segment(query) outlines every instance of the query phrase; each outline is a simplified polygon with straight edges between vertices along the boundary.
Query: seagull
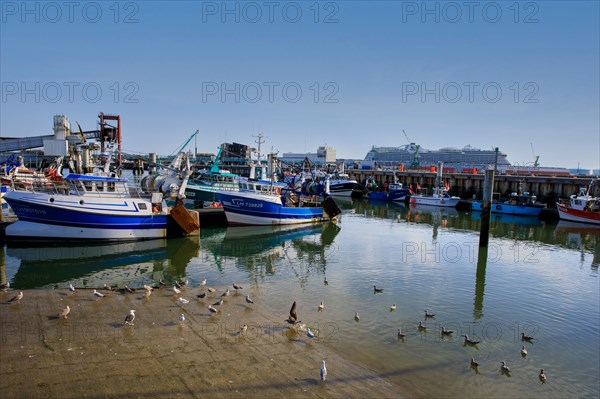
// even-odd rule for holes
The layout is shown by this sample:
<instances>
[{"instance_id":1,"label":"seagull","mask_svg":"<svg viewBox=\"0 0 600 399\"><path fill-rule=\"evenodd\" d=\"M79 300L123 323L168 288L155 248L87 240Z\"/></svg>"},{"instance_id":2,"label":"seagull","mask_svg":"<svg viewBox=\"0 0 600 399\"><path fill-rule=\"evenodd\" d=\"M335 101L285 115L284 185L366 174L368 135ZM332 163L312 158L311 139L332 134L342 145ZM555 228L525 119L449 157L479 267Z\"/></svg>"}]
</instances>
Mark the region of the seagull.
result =
<instances>
[{"instance_id":1,"label":"seagull","mask_svg":"<svg viewBox=\"0 0 600 399\"><path fill-rule=\"evenodd\" d=\"M0 288L1 289L5 292L9 290L10 286L10 282L7 281L6 283L1 285Z\"/></svg>"},{"instance_id":2,"label":"seagull","mask_svg":"<svg viewBox=\"0 0 600 399\"><path fill-rule=\"evenodd\" d=\"M106 290L111 291L112 291L112 288L105 283L104 284L103 288Z\"/></svg>"},{"instance_id":3,"label":"seagull","mask_svg":"<svg viewBox=\"0 0 600 399\"><path fill-rule=\"evenodd\" d=\"M543 368L542 370L541 368L539 375L539 379L542 383L546 383L545 382L547 378L546 375Z\"/></svg>"},{"instance_id":4,"label":"seagull","mask_svg":"<svg viewBox=\"0 0 600 399\"><path fill-rule=\"evenodd\" d=\"M502 364L501 369L502 372L505 373L510 373L511 371L509 367L508 367L504 361L502 361L501 364Z\"/></svg>"},{"instance_id":5,"label":"seagull","mask_svg":"<svg viewBox=\"0 0 600 399\"><path fill-rule=\"evenodd\" d=\"M392 304L390 307L390 312L395 311L397 308L396 304Z\"/></svg>"},{"instance_id":6,"label":"seagull","mask_svg":"<svg viewBox=\"0 0 600 399\"><path fill-rule=\"evenodd\" d=\"M373 284L374 289L374 293L382 293L383 291L383 289L382 288L378 288L374 285Z\"/></svg>"},{"instance_id":7,"label":"seagull","mask_svg":"<svg viewBox=\"0 0 600 399\"><path fill-rule=\"evenodd\" d=\"M528 336L523 333L521 333L521 340L524 341L530 341L534 338L532 336Z\"/></svg>"},{"instance_id":8,"label":"seagull","mask_svg":"<svg viewBox=\"0 0 600 399\"><path fill-rule=\"evenodd\" d=\"M68 288L71 293L75 293L75 287L71 284L70 283Z\"/></svg>"},{"instance_id":9,"label":"seagull","mask_svg":"<svg viewBox=\"0 0 600 399\"><path fill-rule=\"evenodd\" d=\"M317 337L310 329L310 327L307 327L307 337L310 339L316 339Z\"/></svg>"},{"instance_id":10,"label":"seagull","mask_svg":"<svg viewBox=\"0 0 600 399\"><path fill-rule=\"evenodd\" d=\"M220 299L216 302L211 305L213 306L219 306L223 304L224 300L222 298Z\"/></svg>"},{"instance_id":11,"label":"seagull","mask_svg":"<svg viewBox=\"0 0 600 399\"><path fill-rule=\"evenodd\" d=\"M318 306L318 311L320 311L324 310L324 305L322 301L321 302Z\"/></svg>"},{"instance_id":12,"label":"seagull","mask_svg":"<svg viewBox=\"0 0 600 399\"><path fill-rule=\"evenodd\" d=\"M174 283L174 287L178 289L181 289L182 288L180 284L176 281Z\"/></svg>"},{"instance_id":13,"label":"seagull","mask_svg":"<svg viewBox=\"0 0 600 399\"><path fill-rule=\"evenodd\" d=\"M125 290L129 293L134 293L135 291L136 290L127 286L129 285L125 285Z\"/></svg>"},{"instance_id":14,"label":"seagull","mask_svg":"<svg viewBox=\"0 0 600 399\"><path fill-rule=\"evenodd\" d=\"M200 288L201 287L205 286L207 282L206 278L202 280L200 284Z\"/></svg>"},{"instance_id":15,"label":"seagull","mask_svg":"<svg viewBox=\"0 0 600 399\"><path fill-rule=\"evenodd\" d=\"M242 335L246 333L247 329L248 328L246 324L244 324L241 328L239 333Z\"/></svg>"},{"instance_id":16,"label":"seagull","mask_svg":"<svg viewBox=\"0 0 600 399\"><path fill-rule=\"evenodd\" d=\"M213 293L217 290L211 287L208 287L207 290L212 293Z\"/></svg>"},{"instance_id":17,"label":"seagull","mask_svg":"<svg viewBox=\"0 0 600 399\"><path fill-rule=\"evenodd\" d=\"M235 283L233 283L233 287L235 290L239 290L243 289L243 287Z\"/></svg>"},{"instance_id":18,"label":"seagull","mask_svg":"<svg viewBox=\"0 0 600 399\"><path fill-rule=\"evenodd\" d=\"M290 324L295 324L300 322L297 320L296 307L296 302L294 301L289 313L288 319L286 321Z\"/></svg>"},{"instance_id":19,"label":"seagull","mask_svg":"<svg viewBox=\"0 0 600 399\"><path fill-rule=\"evenodd\" d=\"M444 326L442 326L441 329L441 334L444 335L450 335L454 333L454 331L452 330L446 330Z\"/></svg>"},{"instance_id":20,"label":"seagull","mask_svg":"<svg viewBox=\"0 0 600 399\"><path fill-rule=\"evenodd\" d=\"M183 305L189 303L189 300L185 299L181 297L177 299L179 300L178 301L180 305Z\"/></svg>"},{"instance_id":21,"label":"seagull","mask_svg":"<svg viewBox=\"0 0 600 399\"><path fill-rule=\"evenodd\" d=\"M205 293L200 293L202 294L198 294L197 297L202 299L203 298L204 298L208 295Z\"/></svg>"},{"instance_id":22,"label":"seagull","mask_svg":"<svg viewBox=\"0 0 600 399\"><path fill-rule=\"evenodd\" d=\"M327 375L327 371L325 361L325 359L323 359L322 362L322 366L320 370L320 373L321 381L325 381Z\"/></svg>"},{"instance_id":23,"label":"seagull","mask_svg":"<svg viewBox=\"0 0 600 399\"><path fill-rule=\"evenodd\" d=\"M324 285L328 285L328 282L326 277L324 277Z\"/></svg>"},{"instance_id":24,"label":"seagull","mask_svg":"<svg viewBox=\"0 0 600 399\"><path fill-rule=\"evenodd\" d=\"M62 318L67 319L67 316L70 312L70 308L67 304L67 307L61 311L58 315L58 317L64 317Z\"/></svg>"},{"instance_id":25,"label":"seagull","mask_svg":"<svg viewBox=\"0 0 600 399\"><path fill-rule=\"evenodd\" d=\"M221 294L221 297L225 297L229 296L229 289L225 289L227 290L225 292Z\"/></svg>"},{"instance_id":26,"label":"seagull","mask_svg":"<svg viewBox=\"0 0 600 399\"><path fill-rule=\"evenodd\" d=\"M402 333L401 329L398 329L398 333L397 335L399 339L403 339L407 336L406 335L405 333Z\"/></svg>"},{"instance_id":27,"label":"seagull","mask_svg":"<svg viewBox=\"0 0 600 399\"><path fill-rule=\"evenodd\" d=\"M426 326L424 325L422 321L420 321L418 326L418 330L420 331L424 331L426 330Z\"/></svg>"},{"instance_id":28,"label":"seagull","mask_svg":"<svg viewBox=\"0 0 600 399\"><path fill-rule=\"evenodd\" d=\"M435 317L435 314L428 313L427 309L426 311L425 309L425 318L431 318Z\"/></svg>"},{"instance_id":29,"label":"seagull","mask_svg":"<svg viewBox=\"0 0 600 399\"><path fill-rule=\"evenodd\" d=\"M354 318L357 323L360 319L360 317L358 313L359 312L355 312Z\"/></svg>"},{"instance_id":30,"label":"seagull","mask_svg":"<svg viewBox=\"0 0 600 399\"><path fill-rule=\"evenodd\" d=\"M185 321L185 316L182 312L179 317L180 324L183 325Z\"/></svg>"},{"instance_id":31,"label":"seagull","mask_svg":"<svg viewBox=\"0 0 600 399\"><path fill-rule=\"evenodd\" d=\"M173 292L176 294L174 295L179 295L181 291L175 286L173 286Z\"/></svg>"},{"instance_id":32,"label":"seagull","mask_svg":"<svg viewBox=\"0 0 600 399\"><path fill-rule=\"evenodd\" d=\"M105 296L105 295L99 292L95 289L94 289L92 293L95 297L100 298Z\"/></svg>"},{"instance_id":33,"label":"seagull","mask_svg":"<svg viewBox=\"0 0 600 399\"><path fill-rule=\"evenodd\" d=\"M185 287L187 287L189 284L189 280L187 279L183 280L182 279L180 284Z\"/></svg>"},{"instance_id":34,"label":"seagull","mask_svg":"<svg viewBox=\"0 0 600 399\"><path fill-rule=\"evenodd\" d=\"M480 341L476 341L471 339L469 339L468 335L461 335L465 338L464 343L467 344L472 345L476 345L480 343Z\"/></svg>"},{"instance_id":35,"label":"seagull","mask_svg":"<svg viewBox=\"0 0 600 399\"><path fill-rule=\"evenodd\" d=\"M215 308L210 305L209 304L208 309L213 313L218 313L219 311L219 310Z\"/></svg>"},{"instance_id":36,"label":"seagull","mask_svg":"<svg viewBox=\"0 0 600 399\"><path fill-rule=\"evenodd\" d=\"M477 368L479 365L480 364L476 362L474 358L471 358L470 366L473 368Z\"/></svg>"},{"instance_id":37,"label":"seagull","mask_svg":"<svg viewBox=\"0 0 600 399\"><path fill-rule=\"evenodd\" d=\"M522 346L522 348L520 352L523 357L526 357L528 355L528 351L526 350L525 346Z\"/></svg>"},{"instance_id":38,"label":"seagull","mask_svg":"<svg viewBox=\"0 0 600 399\"><path fill-rule=\"evenodd\" d=\"M130 310L129 314L126 316L124 324L134 325L133 324L133 322L135 318L135 310Z\"/></svg>"},{"instance_id":39,"label":"seagull","mask_svg":"<svg viewBox=\"0 0 600 399\"><path fill-rule=\"evenodd\" d=\"M161 288L165 286L165 284L163 280L161 278L159 281L159 287Z\"/></svg>"},{"instance_id":40,"label":"seagull","mask_svg":"<svg viewBox=\"0 0 600 399\"><path fill-rule=\"evenodd\" d=\"M147 285L144 285L143 288L145 289L147 297L148 296L150 296L152 294L153 288Z\"/></svg>"},{"instance_id":41,"label":"seagull","mask_svg":"<svg viewBox=\"0 0 600 399\"><path fill-rule=\"evenodd\" d=\"M255 302L248 296L250 295L246 295L246 298L245 296L246 303L252 304Z\"/></svg>"}]
</instances>

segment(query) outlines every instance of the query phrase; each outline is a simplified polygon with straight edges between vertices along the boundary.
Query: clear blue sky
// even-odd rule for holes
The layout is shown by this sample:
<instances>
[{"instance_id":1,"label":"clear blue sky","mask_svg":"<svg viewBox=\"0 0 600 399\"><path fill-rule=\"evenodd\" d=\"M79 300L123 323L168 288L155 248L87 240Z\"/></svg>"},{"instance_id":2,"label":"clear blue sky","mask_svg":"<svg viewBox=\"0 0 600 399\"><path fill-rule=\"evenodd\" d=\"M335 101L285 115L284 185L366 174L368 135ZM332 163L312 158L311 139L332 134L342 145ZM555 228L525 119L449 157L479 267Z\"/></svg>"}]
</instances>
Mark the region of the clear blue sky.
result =
<instances>
[{"instance_id":1,"label":"clear blue sky","mask_svg":"<svg viewBox=\"0 0 600 399\"><path fill-rule=\"evenodd\" d=\"M362 159L372 145L393 146L407 144L402 128L413 141L430 150L449 146L500 147L514 164L533 162L531 143L543 166L600 168L599 1L476 2L382 2L352 1L326 2L164 2L160 1L51 3L2 1L0 40L0 80L2 84L0 135L6 137L51 134L53 114L64 114L87 129L94 129L99 111L122 115L126 151L170 153L198 128L198 151L214 152L221 141L253 144L253 136L262 131L267 136L265 148L283 152L315 152L319 145L334 146L339 157Z\"/></svg>"}]
</instances>

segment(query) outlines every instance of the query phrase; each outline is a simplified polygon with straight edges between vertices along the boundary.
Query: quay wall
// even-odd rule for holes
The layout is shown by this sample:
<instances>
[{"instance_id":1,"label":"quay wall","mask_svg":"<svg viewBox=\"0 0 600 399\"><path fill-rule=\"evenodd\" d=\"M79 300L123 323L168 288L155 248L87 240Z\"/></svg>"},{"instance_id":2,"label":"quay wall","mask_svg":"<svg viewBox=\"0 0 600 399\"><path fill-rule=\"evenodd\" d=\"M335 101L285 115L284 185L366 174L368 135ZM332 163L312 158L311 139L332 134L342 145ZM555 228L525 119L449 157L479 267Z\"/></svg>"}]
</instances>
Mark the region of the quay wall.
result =
<instances>
[{"instance_id":1,"label":"quay wall","mask_svg":"<svg viewBox=\"0 0 600 399\"><path fill-rule=\"evenodd\" d=\"M493 193L499 193L502 198L513 192L518 192L520 182L523 190L536 195L540 201L552 206L561 198L567 198L573 194L577 194L580 187L588 187L594 177L558 176L515 175L495 174ZM418 184L424 189L431 188L435 185L436 173L426 171L404 170L406 171L346 169L346 173L364 186L368 178L372 178L380 187L385 182L394 182L394 174L398 181L406 186L411 185L415 192ZM459 196L464 199L481 199L483 194L484 174L474 174L451 172L445 172L442 180L450 185L450 194ZM600 197L600 185L595 183L592 187L591 195Z\"/></svg>"}]
</instances>

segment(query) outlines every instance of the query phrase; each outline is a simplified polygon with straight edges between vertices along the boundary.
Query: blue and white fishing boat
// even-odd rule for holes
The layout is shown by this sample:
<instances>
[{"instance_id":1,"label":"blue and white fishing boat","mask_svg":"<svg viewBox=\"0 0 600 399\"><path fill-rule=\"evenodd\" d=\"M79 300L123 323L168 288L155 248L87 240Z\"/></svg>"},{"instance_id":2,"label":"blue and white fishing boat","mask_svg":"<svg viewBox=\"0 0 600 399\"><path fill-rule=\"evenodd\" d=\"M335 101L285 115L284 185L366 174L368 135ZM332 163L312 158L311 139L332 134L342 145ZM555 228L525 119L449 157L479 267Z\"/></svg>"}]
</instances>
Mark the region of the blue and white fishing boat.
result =
<instances>
[{"instance_id":1,"label":"blue and white fishing boat","mask_svg":"<svg viewBox=\"0 0 600 399\"><path fill-rule=\"evenodd\" d=\"M492 202L491 211L493 213L538 217L540 213L547 205L538 202L536 195L531 195L527 192L522 193L524 194L512 193L507 201L499 201L497 200ZM470 204L473 211L482 211L482 202L474 201Z\"/></svg>"},{"instance_id":2,"label":"blue and white fishing boat","mask_svg":"<svg viewBox=\"0 0 600 399\"><path fill-rule=\"evenodd\" d=\"M406 188L400 183L390 183L384 191L373 191L368 193L369 200L388 201L404 202L406 199L406 197L410 195L410 189Z\"/></svg>"},{"instance_id":3,"label":"blue and white fishing boat","mask_svg":"<svg viewBox=\"0 0 600 399\"><path fill-rule=\"evenodd\" d=\"M306 195L284 192L285 184L254 180L239 180L239 191L232 191L222 190L217 192L217 198L221 203L226 215L229 225L281 225L318 222L334 219L341 212L332 198L328 196L324 199L322 192L311 195ZM309 193L315 191L317 186L306 187Z\"/></svg>"},{"instance_id":4,"label":"blue and white fishing boat","mask_svg":"<svg viewBox=\"0 0 600 399\"><path fill-rule=\"evenodd\" d=\"M20 187L15 185L3 196L18 218L18 221L6 227L6 239L62 240L66 239L89 240L129 240L161 238L166 236L168 210L161 194L143 195L136 189L129 188L126 179L104 176L69 174L59 181L43 184L39 186Z\"/></svg>"}]
</instances>

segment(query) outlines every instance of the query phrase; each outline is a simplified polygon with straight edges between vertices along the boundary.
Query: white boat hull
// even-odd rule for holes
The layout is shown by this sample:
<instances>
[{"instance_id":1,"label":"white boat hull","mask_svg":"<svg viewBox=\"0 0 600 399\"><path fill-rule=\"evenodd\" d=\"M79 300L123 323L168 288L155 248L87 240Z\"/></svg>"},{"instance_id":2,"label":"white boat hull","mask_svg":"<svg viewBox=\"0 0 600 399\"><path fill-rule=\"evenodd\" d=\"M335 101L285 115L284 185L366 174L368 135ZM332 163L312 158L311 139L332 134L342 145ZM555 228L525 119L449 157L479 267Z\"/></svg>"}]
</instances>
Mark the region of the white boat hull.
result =
<instances>
[{"instance_id":1,"label":"white boat hull","mask_svg":"<svg viewBox=\"0 0 600 399\"><path fill-rule=\"evenodd\" d=\"M410 200L410 204L423 205L443 207L456 207L461 198L455 197L446 198L438 197L412 196L411 196Z\"/></svg>"},{"instance_id":2,"label":"white boat hull","mask_svg":"<svg viewBox=\"0 0 600 399\"><path fill-rule=\"evenodd\" d=\"M6 227L6 236L12 239L30 239L34 238L41 239L50 239L54 240L61 239L92 240L133 240L163 238L166 237L166 228L146 229L113 229L82 227L76 227L44 224L26 221L18 221Z\"/></svg>"}]
</instances>

